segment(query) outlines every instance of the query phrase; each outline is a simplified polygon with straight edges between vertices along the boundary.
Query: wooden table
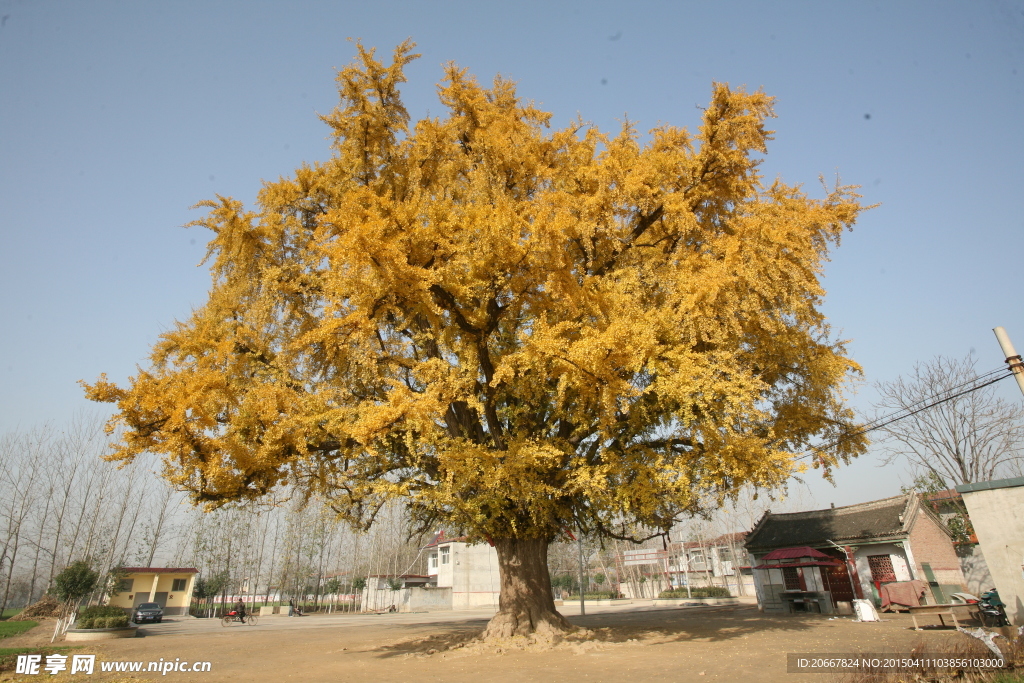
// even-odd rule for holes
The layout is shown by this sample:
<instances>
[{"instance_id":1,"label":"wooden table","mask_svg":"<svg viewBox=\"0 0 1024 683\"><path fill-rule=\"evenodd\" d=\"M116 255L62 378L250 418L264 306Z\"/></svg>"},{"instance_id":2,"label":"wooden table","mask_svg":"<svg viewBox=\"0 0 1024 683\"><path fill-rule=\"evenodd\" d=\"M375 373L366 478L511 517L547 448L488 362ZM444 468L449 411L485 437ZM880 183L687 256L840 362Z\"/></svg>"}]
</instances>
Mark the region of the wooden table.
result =
<instances>
[{"instance_id":1,"label":"wooden table","mask_svg":"<svg viewBox=\"0 0 1024 683\"><path fill-rule=\"evenodd\" d=\"M943 616L947 615L951 616L955 627L960 628L955 614L953 610L954 607L963 607L963 605L951 604L937 604L935 605L911 606L908 608L913 621L915 630L922 630L918 625L916 615L933 614L939 617L941 625L945 626Z\"/></svg>"}]
</instances>

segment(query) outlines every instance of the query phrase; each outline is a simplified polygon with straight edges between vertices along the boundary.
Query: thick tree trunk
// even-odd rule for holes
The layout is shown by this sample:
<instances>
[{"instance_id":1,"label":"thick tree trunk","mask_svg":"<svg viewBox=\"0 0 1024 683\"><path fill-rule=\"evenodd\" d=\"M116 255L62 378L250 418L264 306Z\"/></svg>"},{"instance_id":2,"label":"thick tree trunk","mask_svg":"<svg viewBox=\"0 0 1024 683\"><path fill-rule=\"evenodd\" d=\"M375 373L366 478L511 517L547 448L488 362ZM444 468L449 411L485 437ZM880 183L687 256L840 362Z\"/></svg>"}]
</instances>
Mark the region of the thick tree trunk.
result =
<instances>
[{"instance_id":1,"label":"thick tree trunk","mask_svg":"<svg viewBox=\"0 0 1024 683\"><path fill-rule=\"evenodd\" d=\"M543 539L496 539L494 543L498 555L500 582L499 610L489 623L484 635L486 639L530 635L535 633L542 636L558 636L574 628L555 610L547 564L548 541Z\"/></svg>"}]
</instances>

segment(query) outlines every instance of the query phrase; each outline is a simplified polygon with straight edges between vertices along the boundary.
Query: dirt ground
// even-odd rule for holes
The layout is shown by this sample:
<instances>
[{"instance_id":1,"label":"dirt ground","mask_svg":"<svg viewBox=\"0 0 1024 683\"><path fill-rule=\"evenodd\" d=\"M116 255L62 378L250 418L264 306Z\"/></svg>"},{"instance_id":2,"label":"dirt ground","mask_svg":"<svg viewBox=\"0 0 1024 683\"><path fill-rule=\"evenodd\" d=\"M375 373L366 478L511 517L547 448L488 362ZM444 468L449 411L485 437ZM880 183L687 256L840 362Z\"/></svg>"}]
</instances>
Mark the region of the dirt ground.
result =
<instances>
[{"instance_id":1,"label":"dirt ground","mask_svg":"<svg viewBox=\"0 0 1024 683\"><path fill-rule=\"evenodd\" d=\"M820 615L766 616L751 606L590 609L585 617L575 607L562 610L570 621L589 630L589 635L554 645L482 644L472 642L490 616L485 613L459 613L286 617L267 617L255 626L222 627L214 620L181 619L141 628L144 637L82 645L75 653L97 654L97 662L118 660L153 661L210 661L210 672L119 675L96 673L92 676L19 676L10 672L0 673L0 681L59 680L169 681L215 683L233 681L393 681L463 683L502 683L608 681L674 681L811 682L836 680L832 675L787 673L786 653L894 653L923 643L930 650L968 638L952 630L931 629L914 632L908 615L884 615L881 623L856 623L850 617L832 618ZM52 620L21 636L3 640L3 648L47 645L53 630Z\"/></svg>"}]
</instances>

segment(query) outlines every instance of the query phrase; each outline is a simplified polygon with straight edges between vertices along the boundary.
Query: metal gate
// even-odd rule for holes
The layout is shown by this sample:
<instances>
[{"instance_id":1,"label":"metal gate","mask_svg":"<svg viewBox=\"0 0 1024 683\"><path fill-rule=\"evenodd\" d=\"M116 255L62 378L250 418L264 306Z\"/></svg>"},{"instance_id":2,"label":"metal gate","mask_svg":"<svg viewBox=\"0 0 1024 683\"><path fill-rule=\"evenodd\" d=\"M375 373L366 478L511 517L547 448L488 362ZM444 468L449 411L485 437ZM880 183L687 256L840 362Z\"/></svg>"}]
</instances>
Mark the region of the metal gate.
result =
<instances>
[{"instance_id":1,"label":"metal gate","mask_svg":"<svg viewBox=\"0 0 1024 683\"><path fill-rule=\"evenodd\" d=\"M833 604L841 601L853 603L855 596L846 562L845 554L841 551L830 549L820 550L842 564L833 566L821 567L826 586L825 587L832 595Z\"/></svg>"}]
</instances>

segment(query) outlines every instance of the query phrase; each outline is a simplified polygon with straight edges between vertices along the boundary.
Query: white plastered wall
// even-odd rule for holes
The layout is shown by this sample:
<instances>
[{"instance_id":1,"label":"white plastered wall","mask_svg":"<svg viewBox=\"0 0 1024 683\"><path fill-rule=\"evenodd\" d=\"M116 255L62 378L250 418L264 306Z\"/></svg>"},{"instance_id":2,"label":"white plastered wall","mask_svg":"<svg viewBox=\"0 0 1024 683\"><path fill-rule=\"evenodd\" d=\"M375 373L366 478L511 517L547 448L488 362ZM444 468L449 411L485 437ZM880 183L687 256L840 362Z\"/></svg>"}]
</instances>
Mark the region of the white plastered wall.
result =
<instances>
[{"instance_id":1,"label":"white plastered wall","mask_svg":"<svg viewBox=\"0 0 1024 683\"><path fill-rule=\"evenodd\" d=\"M1024 625L1024 486L1010 486L1001 488L962 492L964 500L990 572L1001 599L1006 605L1007 616L1013 625Z\"/></svg>"}]
</instances>

